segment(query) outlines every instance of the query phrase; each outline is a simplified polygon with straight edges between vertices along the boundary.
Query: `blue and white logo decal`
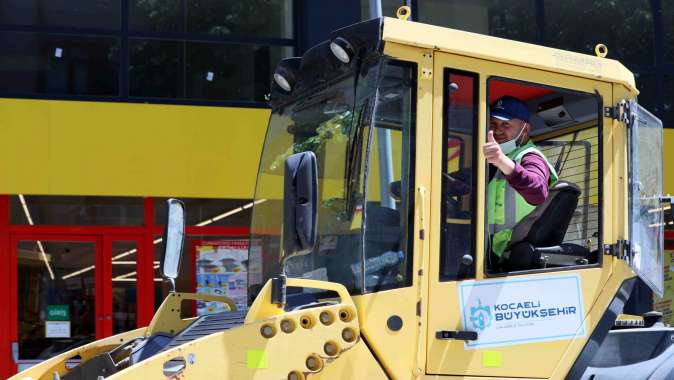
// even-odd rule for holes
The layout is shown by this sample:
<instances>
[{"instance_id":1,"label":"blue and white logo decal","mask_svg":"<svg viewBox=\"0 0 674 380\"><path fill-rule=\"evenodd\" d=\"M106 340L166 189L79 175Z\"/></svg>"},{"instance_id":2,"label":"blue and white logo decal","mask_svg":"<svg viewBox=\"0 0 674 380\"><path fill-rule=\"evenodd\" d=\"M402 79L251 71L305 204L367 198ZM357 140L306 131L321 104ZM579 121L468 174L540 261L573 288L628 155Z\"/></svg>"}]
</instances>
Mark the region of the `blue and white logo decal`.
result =
<instances>
[{"instance_id":1,"label":"blue and white logo decal","mask_svg":"<svg viewBox=\"0 0 674 380\"><path fill-rule=\"evenodd\" d=\"M478 332L478 340L466 342L466 348L488 347L568 339L585 336L583 304L579 275L537 277L536 278L475 281L465 281L459 287L463 327L467 330Z\"/></svg>"},{"instance_id":2,"label":"blue and white logo decal","mask_svg":"<svg viewBox=\"0 0 674 380\"><path fill-rule=\"evenodd\" d=\"M492 319L491 306L482 306L481 302L478 298L478 306L471 306L471 312L470 319L472 323L473 328L477 330L482 331L491 325Z\"/></svg>"}]
</instances>

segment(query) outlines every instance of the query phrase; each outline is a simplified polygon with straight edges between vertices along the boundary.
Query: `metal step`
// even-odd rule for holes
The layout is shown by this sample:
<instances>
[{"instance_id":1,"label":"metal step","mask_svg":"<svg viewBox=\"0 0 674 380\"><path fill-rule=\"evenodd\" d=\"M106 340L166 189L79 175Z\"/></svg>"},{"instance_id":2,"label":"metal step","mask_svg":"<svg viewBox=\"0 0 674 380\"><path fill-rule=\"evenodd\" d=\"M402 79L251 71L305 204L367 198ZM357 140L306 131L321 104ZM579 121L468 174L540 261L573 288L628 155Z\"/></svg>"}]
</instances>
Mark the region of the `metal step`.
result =
<instances>
[{"instance_id":1,"label":"metal step","mask_svg":"<svg viewBox=\"0 0 674 380\"><path fill-rule=\"evenodd\" d=\"M247 311L236 311L234 312L226 312L203 315L196 320L186 328L176 335L162 351L168 350L186 343L208 335L233 328L243 324Z\"/></svg>"}]
</instances>

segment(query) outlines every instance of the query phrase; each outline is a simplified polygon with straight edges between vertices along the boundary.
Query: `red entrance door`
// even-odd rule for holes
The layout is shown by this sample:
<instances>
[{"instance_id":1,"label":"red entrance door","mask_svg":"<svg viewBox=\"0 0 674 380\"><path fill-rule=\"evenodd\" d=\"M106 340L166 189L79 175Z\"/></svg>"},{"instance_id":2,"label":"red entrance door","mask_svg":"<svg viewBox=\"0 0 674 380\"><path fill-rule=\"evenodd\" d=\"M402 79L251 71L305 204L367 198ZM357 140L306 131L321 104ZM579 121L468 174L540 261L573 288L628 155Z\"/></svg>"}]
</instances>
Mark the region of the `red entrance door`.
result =
<instances>
[{"instance_id":1,"label":"red entrance door","mask_svg":"<svg viewBox=\"0 0 674 380\"><path fill-rule=\"evenodd\" d=\"M142 236L109 234L101 235L57 235L33 234L29 235L13 235L10 240L12 277L10 289L10 333L12 339L12 357L19 370L75 347L113 334L132 329L147 323L147 307L143 306L150 302L152 293L152 265L143 253Z\"/></svg>"}]
</instances>

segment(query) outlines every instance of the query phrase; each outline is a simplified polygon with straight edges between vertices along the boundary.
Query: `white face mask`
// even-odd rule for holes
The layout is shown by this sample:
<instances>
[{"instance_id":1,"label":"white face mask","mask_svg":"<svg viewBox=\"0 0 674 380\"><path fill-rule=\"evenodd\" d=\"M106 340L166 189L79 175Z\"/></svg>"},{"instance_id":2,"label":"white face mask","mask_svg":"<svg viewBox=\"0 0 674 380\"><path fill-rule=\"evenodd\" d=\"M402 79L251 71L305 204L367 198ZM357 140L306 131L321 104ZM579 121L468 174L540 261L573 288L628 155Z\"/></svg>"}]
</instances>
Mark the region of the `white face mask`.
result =
<instances>
[{"instance_id":1,"label":"white face mask","mask_svg":"<svg viewBox=\"0 0 674 380\"><path fill-rule=\"evenodd\" d=\"M521 129L518 135L514 138L503 143L499 144L503 153L507 155L516 149L518 145L518 142L526 126L526 124L524 124Z\"/></svg>"}]
</instances>

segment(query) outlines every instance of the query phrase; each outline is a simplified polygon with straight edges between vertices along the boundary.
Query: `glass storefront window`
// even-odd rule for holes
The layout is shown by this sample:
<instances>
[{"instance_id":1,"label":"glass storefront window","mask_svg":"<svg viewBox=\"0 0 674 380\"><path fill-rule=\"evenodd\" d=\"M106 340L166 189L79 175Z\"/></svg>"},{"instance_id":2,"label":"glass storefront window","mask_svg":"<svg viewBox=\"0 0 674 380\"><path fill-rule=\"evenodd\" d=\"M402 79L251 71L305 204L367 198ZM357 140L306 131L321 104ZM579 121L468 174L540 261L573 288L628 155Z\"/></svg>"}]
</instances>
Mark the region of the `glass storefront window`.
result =
<instances>
[{"instance_id":1,"label":"glass storefront window","mask_svg":"<svg viewBox=\"0 0 674 380\"><path fill-rule=\"evenodd\" d=\"M179 32L184 30L183 1L179 0L133 0L129 2L129 30L136 31L169 32Z\"/></svg>"},{"instance_id":2,"label":"glass storefront window","mask_svg":"<svg viewBox=\"0 0 674 380\"><path fill-rule=\"evenodd\" d=\"M269 91L269 78L278 61L292 55L292 48L279 46L247 45L174 41L146 40L132 39L130 43L130 64L129 68L130 86L130 95L136 97L181 98L198 100L265 101L264 97Z\"/></svg>"},{"instance_id":3,"label":"glass storefront window","mask_svg":"<svg viewBox=\"0 0 674 380\"><path fill-rule=\"evenodd\" d=\"M17 32L0 32L0 48L3 52L0 58L0 80L3 92L110 96L118 95L119 43L118 38L100 37L86 37Z\"/></svg>"},{"instance_id":4,"label":"glass storefront window","mask_svg":"<svg viewBox=\"0 0 674 380\"><path fill-rule=\"evenodd\" d=\"M669 128L674 127L674 75L666 74L664 77L664 83L662 84L664 89L664 108L659 114L664 126ZM649 107L644 103L644 107L647 108Z\"/></svg>"},{"instance_id":5,"label":"glass storefront window","mask_svg":"<svg viewBox=\"0 0 674 380\"><path fill-rule=\"evenodd\" d=\"M250 226L251 210L252 200L213 199L201 198L179 198L185 203L186 215L186 225L191 226L223 226L246 227ZM155 218L155 224L160 225L164 225L166 221L166 200L169 198L154 198Z\"/></svg>"},{"instance_id":6,"label":"glass storefront window","mask_svg":"<svg viewBox=\"0 0 674 380\"><path fill-rule=\"evenodd\" d=\"M279 60L293 55L294 8L292 0L232 0L228 1L196 0L131 0L128 5L128 18L120 18L122 0L104 0L93 2L73 1L66 8L63 2L47 2L10 0L0 4L0 25L6 26L0 34L0 48L3 52L0 62L0 80L4 84L0 92L16 94L82 95L226 101L265 102L264 96L268 93L271 73ZM236 39L242 37L242 43L201 42L200 35L219 36ZM120 62L121 42L129 38L128 62ZM120 81L127 79L126 75L120 76L120 69L128 73L127 91L120 92ZM98 33L107 34L110 29L120 31L119 35L104 37L92 36ZM26 26L40 28L39 34L23 30ZM267 42L263 39L286 39L279 42ZM149 39L136 33L153 33ZM78 28L88 29L85 37ZM22 30L10 31L19 26Z\"/></svg>"},{"instance_id":7,"label":"glass storefront window","mask_svg":"<svg viewBox=\"0 0 674 380\"><path fill-rule=\"evenodd\" d=\"M634 74L637 88L640 92L638 99L638 103L658 115L661 111L660 103L657 98L657 92L658 86L663 85L657 81L657 75L654 73L646 73L638 72Z\"/></svg>"},{"instance_id":8,"label":"glass storefront window","mask_svg":"<svg viewBox=\"0 0 674 380\"><path fill-rule=\"evenodd\" d=\"M382 16L387 17L397 17L396 14L397 10L400 6L405 5L405 0L381 0L382 12ZM374 18L371 7L371 0L361 0L361 20L368 20Z\"/></svg>"},{"instance_id":9,"label":"glass storefront window","mask_svg":"<svg viewBox=\"0 0 674 380\"><path fill-rule=\"evenodd\" d=\"M123 197L66 196L24 196L25 208L19 196L13 195L10 199L10 224L30 224L27 213L35 225L115 225L138 226L143 225L143 198Z\"/></svg>"},{"instance_id":10,"label":"glass storefront window","mask_svg":"<svg viewBox=\"0 0 674 380\"><path fill-rule=\"evenodd\" d=\"M19 360L46 359L65 351L89 342L95 339L95 271L91 270L73 275L83 268L92 267L95 263L95 243L77 242L20 241L17 246L18 296L18 328ZM63 324L69 325L64 329Z\"/></svg>"},{"instance_id":11,"label":"glass storefront window","mask_svg":"<svg viewBox=\"0 0 674 380\"><path fill-rule=\"evenodd\" d=\"M130 30L139 31L170 32L182 32L228 36L287 38L293 38L293 0L230 0L226 1L216 0L167 0L163 1L149 0L135 0L130 3L129 8Z\"/></svg>"},{"instance_id":12,"label":"glass storefront window","mask_svg":"<svg viewBox=\"0 0 674 380\"><path fill-rule=\"evenodd\" d=\"M660 1L662 9L662 16L663 28L662 28L664 43L664 53L663 53L665 62L670 63L674 62L674 28L671 27L672 23L674 20L674 4L670 1Z\"/></svg>"},{"instance_id":13,"label":"glass storefront window","mask_svg":"<svg viewBox=\"0 0 674 380\"><path fill-rule=\"evenodd\" d=\"M268 93L271 74L279 60L290 55L292 50L288 47L253 45L244 45L213 43L198 43L188 42L186 46L185 66L186 74L186 98L198 100L222 100L265 101L264 95Z\"/></svg>"},{"instance_id":14,"label":"glass storefront window","mask_svg":"<svg viewBox=\"0 0 674 380\"><path fill-rule=\"evenodd\" d=\"M605 43L609 49L609 58L619 60L628 67L632 64L649 65L654 65L653 42L653 21L650 3L648 0L629 0L595 1L589 7L587 2L580 0L560 1L545 1L545 15L546 45L560 49L569 50L594 55L594 49L597 43ZM591 25L591 34L587 31ZM617 24L614 20L621 20Z\"/></svg>"},{"instance_id":15,"label":"glass storefront window","mask_svg":"<svg viewBox=\"0 0 674 380\"><path fill-rule=\"evenodd\" d=\"M183 292L193 293L197 291L197 278L194 260L195 249L196 244L205 245L211 242L216 242L230 241L234 240L247 242L247 236L238 237L228 236L186 236L184 244L179 275L176 281L176 291ZM155 310L160 306L170 291L170 285L167 281L162 281L161 271L159 264L163 252L161 243L154 245L154 257L155 263L154 267L155 299ZM232 264L221 260L216 262L210 263L209 267L215 267L216 265L225 266ZM192 310L183 310L183 316L192 316ZM216 270L212 270L213 274L217 274ZM155 241L159 238L159 236L155 236ZM244 284L243 289L247 288ZM244 270L247 268L238 268ZM217 279L212 282L216 283Z\"/></svg>"},{"instance_id":16,"label":"glass storefront window","mask_svg":"<svg viewBox=\"0 0 674 380\"><path fill-rule=\"evenodd\" d=\"M205 33L219 35L240 35L260 37L292 38L293 25L292 20L293 11L292 6L292 0L231 0L227 1L215 0L192 0L187 2L187 31L193 33Z\"/></svg>"},{"instance_id":17,"label":"glass storefront window","mask_svg":"<svg viewBox=\"0 0 674 380\"><path fill-rule=\"evenodd\" d=\"M508 7L500 7L493 1L480 0L476 1L446 0L431 0L418 2L418 18L420 22L478 33L487 34L491 32L495 35L500 35L506 31L519 36L523 31L513 27L511 19L529 11L533 2L529 1L525 3L521 1L508 3ZM535 23L531 26L536 28Z\"/></svg>"},{"instance_id":18,"label":"glass storefront window","mask_svg":"<svg viewBox=\"0 0 674 380\"><path fill-rule=\"evenodd\" d=\"M112 241L112 295L113 317L113 334L117 334L123 332L132 330L137 327L136 319L137 313L137 243L129 241Z\"/></svg>"},{"instance_id":19,"label":"glass storefront window","mask_svg":"<svg viewBox=\"0 0 674 380\"><path fill-rule=\"evenodd\" d=\"M88 0L49 1L39 0L5 0L0 3L0 24L14 25L51 26L90 28L120 29L121 0L98 0L94 1Z\"/></svg>"},{"instance_id":20,"label":"glass storefront window","mask_svg":"<svg viewBox=\"0 0 674 380\"><path fill-rule=\"evenodd\" d=\"M129 44L129 86L130 96L137 97L184 98L184 79L182 67L183 63L184 42L178 41L150 40L130 39Z\"/></svg>"},{"instance_id":21,"label":"glass storefront window","mask_svg":"<svg viewBox=\"0 0 674 380\"><path fill-rule=\"evenodd\" d=\"M531 43L537 43L540 37L537 27L535 1L521 0L517 1L497 0L481 1L488 8L487 17L489 34L493 36ZM456 12L458 20L462 18L462 12ZM474 10L472 13L473 16L478 13Z\"/></svg>"},{"instance_id":22,"label":"glass storefront window","mask_svg":"<svg viewBox=\"0 0 674 380\"><path fill-rule=\"evenodd\" d=\"M671 128L674 124L674 75L667 73L664 74L664 80L659 80L657 74L653 72L643 73L635 72L635 79L637 87L640 92L638 96L638 103L661 119L665 128ZM659 88L662 92L662 99L658 98Z\"/></svg>"}]
</instances>

